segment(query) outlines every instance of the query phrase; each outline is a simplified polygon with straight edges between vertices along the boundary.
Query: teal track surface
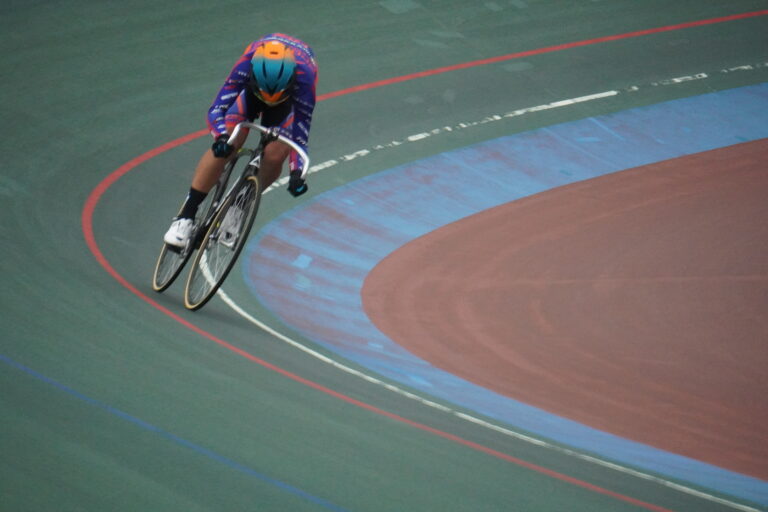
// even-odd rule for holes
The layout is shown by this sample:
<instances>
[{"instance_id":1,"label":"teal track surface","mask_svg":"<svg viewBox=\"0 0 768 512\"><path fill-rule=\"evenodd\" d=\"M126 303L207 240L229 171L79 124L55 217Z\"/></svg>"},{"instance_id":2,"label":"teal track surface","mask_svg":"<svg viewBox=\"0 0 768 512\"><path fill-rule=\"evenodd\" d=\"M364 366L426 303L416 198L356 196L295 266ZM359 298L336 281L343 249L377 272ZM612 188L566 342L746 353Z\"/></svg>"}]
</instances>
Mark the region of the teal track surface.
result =
<instances>
[{"instance_id":1,"label":"teal track surface","mask_svg":"<svg viewBox=\"0 0 768 512\"><path fill-rule=\"evenodd\" d=\"M226 295L262 327L258 327L217 298L196 314L183 309L179 283L158 295L149 282L162 235L187 189L192 169L209 144L203 119L210 102L245 45L265 33L284 30L311 43L318 57L320 98L309 144L315 167L308 195L294 201L281 187L265 195L252 239L258 246L279 223L297 219L332 195L354 202L358 187L411 166L423 166L505 140L516 142L591 119L605 122L625 111L650 112L665 102L693 102L768 82L768 4L763 0L600 1L518 0L476 3L403 0L317 2L301 1L256 6L251 2L49 2L8 0L0 8L0 112L4 118L0 194L5 204L0 265L0 511L166 510L203 511L238 510L461 511L465 510L674 511L765 510L764 481L747 492L631 463L615 465L566 440L558 444L523 431L488 408L481 423L467 420L476 405L434 393L390 367L368 369L357 356L339 355L296 321L305 312L323 312L321 303L306 303L293 315L253 296L251 254L225 284ZM451 219L441 215L424 223L400 221L392 248ZM346 241L348 258L366 244L345 231L327 235ZM557 169L557 179L589 178L586 168ZM314 258L308 252L291 267L311 269ZM539 184L518 181L518 194L534 193ZM424 191L425 184L416 182L407 191ZM338 325L355 322L354 316L343 316ZM297 285L286 272L286 290ZM366 265L380 256L366 253Z\"/></svg>"}]
</instances>

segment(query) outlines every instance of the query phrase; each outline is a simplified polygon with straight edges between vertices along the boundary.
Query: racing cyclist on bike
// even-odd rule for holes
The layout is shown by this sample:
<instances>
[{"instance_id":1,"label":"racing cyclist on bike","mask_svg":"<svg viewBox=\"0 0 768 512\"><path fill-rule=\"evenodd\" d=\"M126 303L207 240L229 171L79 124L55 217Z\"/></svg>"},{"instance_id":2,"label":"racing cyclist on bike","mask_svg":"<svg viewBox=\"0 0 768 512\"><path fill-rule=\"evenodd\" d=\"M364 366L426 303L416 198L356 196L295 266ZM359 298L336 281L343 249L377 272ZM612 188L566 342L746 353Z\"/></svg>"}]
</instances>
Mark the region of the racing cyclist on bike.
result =
<instances>
[{"instance_id":1,"label":"racing cyclist on bike","mask_svg":"<svg viewBox=\"0 0 768 512\"><path fill-rule=\"evenodd\" d=\"M317 67L312 49L305 43L289 35L274 33L250 43L235 65L209 110L207 118L208 126L215 141L210 149L203 154L195 170L189 192L180 212L164 236L164 243L178 247L185 247L190 237L198 207L218 180L229 157L243 145L247 135L247 129L230 146L227 142L235 125L243 121L252 121L261 116L261 124L267 127L279 127L280 133L296 142L306 151L311 121L316 99ZM284 162L290 155L290 176L288 190L295 198L309 190L301 176L302 158L281 141L273 141L266 146L258 174L264 190L280 176Z\"/></svg>"}]
</instances>

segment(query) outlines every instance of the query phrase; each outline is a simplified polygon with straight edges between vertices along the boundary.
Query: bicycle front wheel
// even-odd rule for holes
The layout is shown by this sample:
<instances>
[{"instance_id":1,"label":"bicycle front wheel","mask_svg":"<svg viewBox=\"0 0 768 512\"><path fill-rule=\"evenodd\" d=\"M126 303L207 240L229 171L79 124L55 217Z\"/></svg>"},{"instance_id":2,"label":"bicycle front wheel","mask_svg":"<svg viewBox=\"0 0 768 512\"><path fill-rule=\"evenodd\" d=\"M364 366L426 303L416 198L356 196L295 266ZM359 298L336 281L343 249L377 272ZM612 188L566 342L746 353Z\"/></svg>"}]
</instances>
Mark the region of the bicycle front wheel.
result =
<instances>
[{"instance_id":1,"label":"bicycle front wheel","mask_svg":"<svg viewBox=\"0 0 768 512\"><path fill-rule=\"evenodd\" d=\"M229 194L216 215L202 241L191 268L186 284L184 297L186 309L197 310L206 304L219 288L236 262L237 258L245 243L257 213L261 196L260 183L257 176L250 176Z\"/></svg>"}]
</instances>

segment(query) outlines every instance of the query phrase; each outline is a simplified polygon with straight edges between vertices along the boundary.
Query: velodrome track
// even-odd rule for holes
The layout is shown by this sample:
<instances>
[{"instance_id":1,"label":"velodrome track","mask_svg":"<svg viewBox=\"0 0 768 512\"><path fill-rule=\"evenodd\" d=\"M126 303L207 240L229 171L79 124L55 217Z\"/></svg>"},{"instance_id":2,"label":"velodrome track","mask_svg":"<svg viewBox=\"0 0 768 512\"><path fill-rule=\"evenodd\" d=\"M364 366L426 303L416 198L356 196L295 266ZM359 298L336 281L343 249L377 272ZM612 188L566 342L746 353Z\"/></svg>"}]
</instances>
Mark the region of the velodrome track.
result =
<instances>
[{"instance_id":1,"label":"velodrome track","mask_svg":"<svg viewBox=\"0 0 768 512\"><path fill-rule=\"evenodd\" d=\"M191 167L209 142L199 135L206 106L237 55L252 38L277 29L310 41L319 56L321 97L312 131L312 162L328 164L312 176L310 196L295 201L280 189L266 194L256 229L363 177L469 145L558 124L767 82L766 2L590 2L489 2L476 7L457 2L420 3L403 1L300 6L253 14L244 3L220 7L191 1L174 8L145 3L41 5L8 2L2 9L4 153L0 190L8 205L3 234L2 351L0 510L759 510L768 503L762 482L740 496L675 478L592 460L589 453L522 431L445 398L397 384L399 393L382 385L393 382L315 342L256 299L242 273L234 273L224 288L246 316L217 299L194 315L181 308L178 286L161 295L152 294L148 281L161 236L186 187ZM518 111L522 114L494 119L494 115ZM255 327L250 317L275 331Z\"/></svg>"}]
</instances>

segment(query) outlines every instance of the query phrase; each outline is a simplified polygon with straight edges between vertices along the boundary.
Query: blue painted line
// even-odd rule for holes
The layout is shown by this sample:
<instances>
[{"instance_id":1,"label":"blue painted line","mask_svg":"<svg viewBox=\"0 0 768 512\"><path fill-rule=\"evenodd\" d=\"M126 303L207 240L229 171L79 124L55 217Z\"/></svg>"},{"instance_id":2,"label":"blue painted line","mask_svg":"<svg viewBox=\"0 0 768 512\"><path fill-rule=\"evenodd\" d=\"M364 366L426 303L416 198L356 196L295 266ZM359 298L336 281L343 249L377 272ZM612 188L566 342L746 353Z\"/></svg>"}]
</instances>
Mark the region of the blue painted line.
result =
<instances>
[{"instance_id":1,"label":"blue painted line","mask_svg":"<svg viewBox=\"0 0 768 512\"><path fill-rule=\"evenodd\" d=\"M347 512L345 509L325 500L279 480L272 478L249 467L232 460L206 448L180 437L116 408L81 393L17 362L4 355L0 354L0 359L3 363L56 388L90 405L107 412L141 428L156 434L176 444L184 447L237 471L256 478L289 493L330 510L338 512Z\"/></svg>"},{"instance_id":2,"label":"blue painted line","mask_svg":"<svg viewBox=\"0 0 768 512\"><path fill-rule=\"evenodd\" d=\"M371 175L318 196L272 221L249 242L245 255L244 277L256 297L286 323L304 336L381 375L530 432L610 459L762 504L768 504L768 482L657 449L576 423L469 383L432 366L391 341L373 325L363 311L360 294L366 275L386 256L412 240L465 217L514 200L568 184L651 163L768 137L768 84L759 84L557 125L466 147ZM303 270L285 264L287 253L291 259L302 253L312 257L312 264ZM295 238L296 226L313 226L317 233ZM304 283L300 290L286 285L285 280ZM295 311L302 311L300 327L294 321Z\"/></svg>"}]
</instances>

